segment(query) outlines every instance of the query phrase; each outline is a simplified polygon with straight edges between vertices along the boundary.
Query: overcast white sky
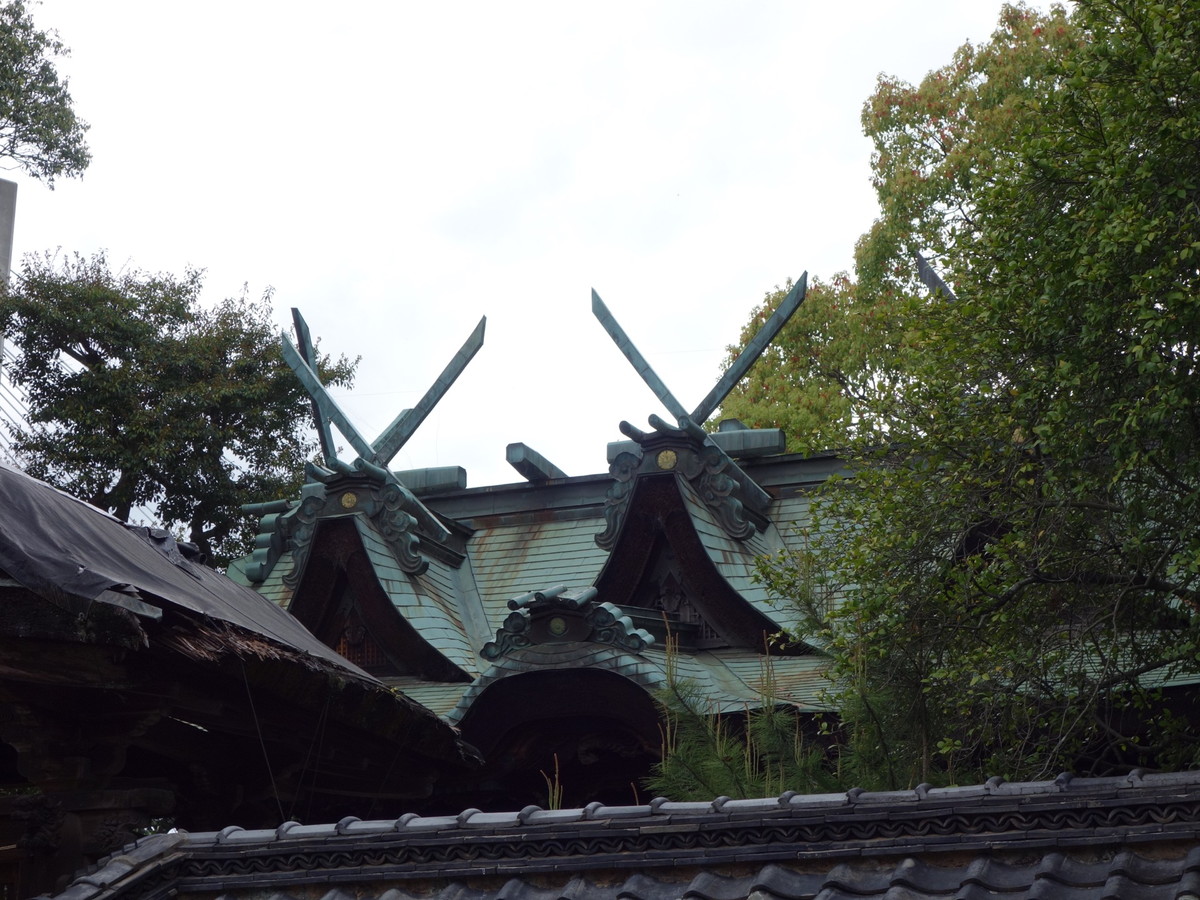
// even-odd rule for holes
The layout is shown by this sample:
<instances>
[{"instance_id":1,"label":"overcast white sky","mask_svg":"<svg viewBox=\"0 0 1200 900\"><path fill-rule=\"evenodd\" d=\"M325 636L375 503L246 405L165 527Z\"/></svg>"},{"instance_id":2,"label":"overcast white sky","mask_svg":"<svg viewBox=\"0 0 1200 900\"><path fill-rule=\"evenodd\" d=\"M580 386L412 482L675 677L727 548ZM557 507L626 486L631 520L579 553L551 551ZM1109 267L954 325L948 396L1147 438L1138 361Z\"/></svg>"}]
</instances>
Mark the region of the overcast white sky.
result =
<instances>
[{"instance_id":1,"label":"overcast white sky","mask_svg":"<svg viewBox=\"0 0 1200 900\"><path fill-rule=\"evenodd\" d=\"M53 192L19 173L15 260L26 252L107 250L112 263L150 270L207 269L206 298L271 289L281 328L297 305L326 350L363 356L354 391L336 395L369 440L423 394L483 314L488 317L486 344L454 388L393 462L394 469L462 464L472 486L520 480L503 459L507 443L524 440L572 476L606 471L605 448L623 418L640 426L661 408L590 314L590 290L594 287L682 404L692 408L719 377L724 351L764 292L803 271L823 278L851 266L854 243L876 214L859 112L880 71L916 81L965 41L989 36L1001 4L985 0L819 2L461 3L46 0L33 10L39 26L56 29L73 54L60 64L89 132L93 163L82 180L60 182Z\"/></svg>"}]
</instances>

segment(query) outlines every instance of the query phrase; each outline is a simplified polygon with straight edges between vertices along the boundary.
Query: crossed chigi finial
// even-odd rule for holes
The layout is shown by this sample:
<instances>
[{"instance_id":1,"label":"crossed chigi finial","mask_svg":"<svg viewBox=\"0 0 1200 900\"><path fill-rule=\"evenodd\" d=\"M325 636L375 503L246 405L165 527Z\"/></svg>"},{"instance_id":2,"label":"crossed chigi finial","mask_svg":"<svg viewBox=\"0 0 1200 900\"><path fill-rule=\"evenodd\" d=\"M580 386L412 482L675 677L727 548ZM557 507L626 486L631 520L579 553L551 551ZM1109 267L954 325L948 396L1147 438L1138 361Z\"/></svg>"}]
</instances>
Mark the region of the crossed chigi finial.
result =
<instances>
[{"instance_id":1,"label":"crossed chigi finial","mask_svg":"<svg viewBox=\"0 0 1200 900\"><path fill-rule=\"evenodd\" d=\"M388 464L416 431L483 345L486 317L481 318L476 327L440 375L414 407L402 411L374 442L368 442L328 393L315 370L316 353L307 324L297 309L292 309L299 347L293 345L285 333L281 338L284 358L310 394L324 463L328 470L341 473L356 471L371 474L398 487L406 499L406 506L433 535L447 535L445 528L388 468ZM348 465L337 458L330 425L337 428L358 455L353 464Z\"/></svg>"},{"instance_id":2,"label":"crossed chigi finial","mask_svg":"<svg viewBox=\"0 0 1200 900\"><path fill-rule=\"evenodd\" d=\"M324 464L330 472L346 473L352 471L370 473L397 485L411 501L415 513L438 534L445 530L387 467L452 385L483 345L486 317L481 320L436 381L413 408L403 410L374 442L367 441L329 394L315 371L316 355L309 328L297 308L292 310L298 345L294 345L284 334L281 339L284 358L310 394ZM808 279L805 271L772 315L696 408L689 413L650 366L594 290L592 292L593 313L647 385L676 419L676 427L702 443L713 444L701 428L804 301ZM338 459L330 426L336 427L359 455L350 466ZM636 439L643 434L628 422L620 422L621 431ZM649 416L650 425L656 429L671 428L656 415Z\"/></svg>"},{"instance_id":3,"label":"crossed chigi finial","mask_svg":"<svg viewBox=\"0 0 1200 900\"><path fill-rule=\"evenodd\" d=\"M592 293L592 307L593 313L643 380L676 419L678 428L704 442L705 436L702 427L787 322L806 297L807 272L804 272L783 301L733 363L695 409L689 413L656 374L608 309L594 289ZM627 422L621 422L621 430L631 437L641 433ZM665 423L657 416L652 415L649 420L652 427L661 429Z\"/></svg>"}]
</instances>

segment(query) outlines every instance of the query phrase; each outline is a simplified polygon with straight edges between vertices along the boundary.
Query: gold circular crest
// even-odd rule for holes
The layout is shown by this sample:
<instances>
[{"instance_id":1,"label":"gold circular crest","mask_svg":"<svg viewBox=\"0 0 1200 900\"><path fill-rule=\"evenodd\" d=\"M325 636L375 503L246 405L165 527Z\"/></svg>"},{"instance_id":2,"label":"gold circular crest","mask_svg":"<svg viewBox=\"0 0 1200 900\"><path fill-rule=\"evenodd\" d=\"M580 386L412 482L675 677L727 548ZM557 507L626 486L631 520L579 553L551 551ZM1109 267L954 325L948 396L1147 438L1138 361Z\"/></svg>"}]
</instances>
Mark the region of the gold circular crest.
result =
<instances>
[{"instance_id":1,"label":"gold circular crest","mask_svg":"<svg viewBox=\"0 0 1200 900\"><path fill-rule=\"evenodd\" d=\"M556 636L560 636L566 632L567 626L565 619L559 616L555 616L549 620L548 626L550 633Z\"/></svg>"},{"instance_id":2,"label":"gold circular crest","mask_svg":"<svg viewBox=\"0 0 1200 900\"><path fill-rule=\"evenodd\" d=\"M678 460L676 452L669 449L661 451L656 457L656 461L659 468L665 470L673 469L676 465Z\"/></svg>"},{"instance_id":3,"label":"gold circular crest","mask_svg":"<svg viewBox=\"0 0 1200 900\"><path fill-rule=\"evenodd\" d=\"M352 509L357 505L358 501L357 495L353 491L348 491L342 495L340 501L342 506L347 509Z\"/></svg>"}]
</instances>

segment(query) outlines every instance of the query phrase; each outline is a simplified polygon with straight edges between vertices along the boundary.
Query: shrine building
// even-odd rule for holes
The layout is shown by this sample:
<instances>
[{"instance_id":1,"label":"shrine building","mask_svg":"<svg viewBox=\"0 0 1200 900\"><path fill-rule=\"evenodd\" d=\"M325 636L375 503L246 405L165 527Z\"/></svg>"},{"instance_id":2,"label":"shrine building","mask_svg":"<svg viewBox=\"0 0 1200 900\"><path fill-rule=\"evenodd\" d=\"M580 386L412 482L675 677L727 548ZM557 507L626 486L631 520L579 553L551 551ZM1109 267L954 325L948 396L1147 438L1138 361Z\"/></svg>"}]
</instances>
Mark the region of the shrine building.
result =
<instances>
[{"instance_id":1,"label":"shrine building","mask_svg":"<svg viewBox=\"0 0 1200 900\"><path fill-rule=\"evenodd\" d=\"M650 416L648 431L621 422L626 439L607 446L608 474L568 477L529 446L511 444L506 457L524 479L516 484L470 488L460 467L393 472L387 465L480 348L485 330L482 321L425 397L370 443L329 397L308 362L313 358L306 325L297 313L298 348L285 339L285 355L312 395L324 453L323 465L310 464L301 496L251 507L261 518L255 551L231 566L228 574L288 611L326 645L454 726L486 761L480 772L438 784L439 808L509 809L546 799L548 777L562 789L565 803L636 802L663 744L661 713L654 696L672 680L685 680L711 713L737 714L769 702L814 712L822 708L825 657L813 647L777 640L799 623L796 611L773 603L756 577L757 560L798 548L793 523L805 521L810 494L841 464L835 456L789 456L780 430L751 430L729 420L712 432L702 427L804 297L803 278L772 320L701 403L689 412L670 394L595 294L593 312L676 421ZM349 465L334 455L331 427L340 431L359 456Z\"/></svg>"}]
</instances>

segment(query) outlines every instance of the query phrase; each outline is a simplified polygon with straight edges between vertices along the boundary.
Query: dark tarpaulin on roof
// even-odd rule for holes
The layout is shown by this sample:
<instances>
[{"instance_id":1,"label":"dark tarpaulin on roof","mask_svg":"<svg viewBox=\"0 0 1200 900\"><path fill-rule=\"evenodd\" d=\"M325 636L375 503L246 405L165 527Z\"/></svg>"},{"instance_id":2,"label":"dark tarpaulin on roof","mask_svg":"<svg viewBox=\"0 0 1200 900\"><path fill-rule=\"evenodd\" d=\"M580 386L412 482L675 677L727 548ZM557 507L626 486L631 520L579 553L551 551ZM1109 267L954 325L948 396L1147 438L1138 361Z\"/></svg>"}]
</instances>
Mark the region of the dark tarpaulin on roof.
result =
<instances>
[{"instance_id":1,"label":"dark tarpaulin on roof","mask_svg":"<svg viewBox=\"0 0 1200 900\"><path fill-rule=\"evenodd\" d=\"M174 607L232 624L292 650L308 654L364 680L376 681L320 642L290 615L255 592L204 566L185 559L170 536L155 529L127 526L111 515L0 462L0 570L26 588L59 605L84 614L92 602L121 602L121 598L139 600L165 610Z\"/></svg>"}]
</instances>

